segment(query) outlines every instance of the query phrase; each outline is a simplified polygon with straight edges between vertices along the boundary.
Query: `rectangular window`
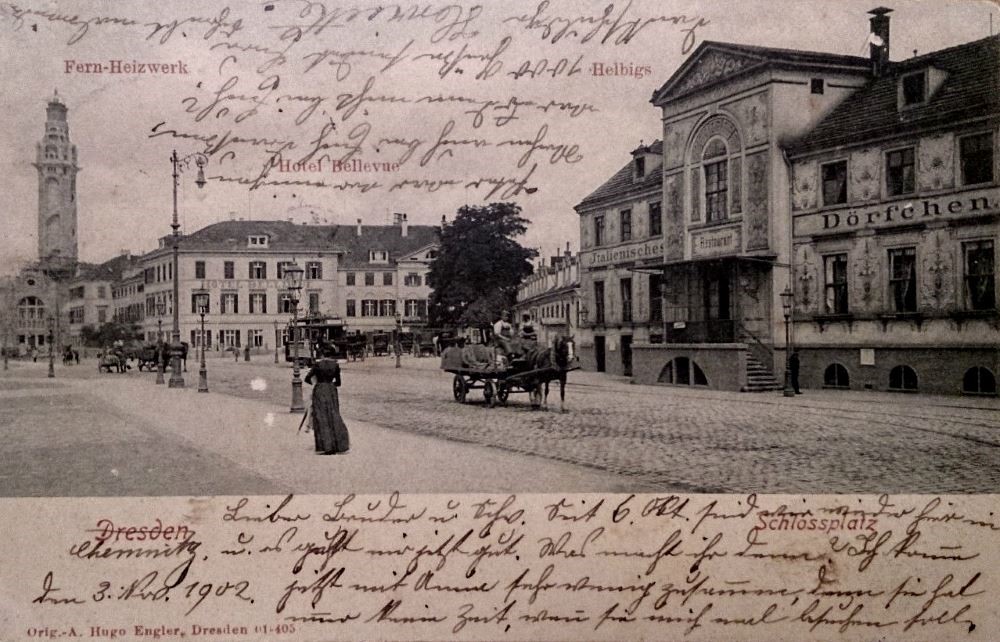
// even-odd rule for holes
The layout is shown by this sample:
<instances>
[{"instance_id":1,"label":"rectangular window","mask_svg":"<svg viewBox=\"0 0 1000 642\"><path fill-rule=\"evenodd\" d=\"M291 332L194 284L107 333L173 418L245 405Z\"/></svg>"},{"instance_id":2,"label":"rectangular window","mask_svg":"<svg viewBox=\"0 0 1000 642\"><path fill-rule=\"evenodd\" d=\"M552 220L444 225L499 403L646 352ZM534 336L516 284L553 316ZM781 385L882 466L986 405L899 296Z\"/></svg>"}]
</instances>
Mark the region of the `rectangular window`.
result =
<instances>
[{"instance_id":1,"label":"rectangular window","mask_svg":"<svg viewBox=\"0 0 1000 642\"><path fill-rule=\"evenodd\" d=\"M233 261L224 261L224 279L235 279L235 267Z\"/></svg>"},{"instance_id":2,"label":"rectangular window","mask_svg":"<svg viewBox=\"0 0 1000 642\"><path fill-rule=\"evenodd\" d=\"M311 280L318 280L322 279L322 262L306 262L305 278Z\"/></svg>"},{"instance_id":3,"label":"rectangular window","mask_svg":"<svg viewBox=\"0 0 1000 642\"><path fill-rule=\"evenodd\" d=\"M417 273L411 273L413 272L407 274L404 278L404 286L415 287L421 285L421 276Z\"/></svg>"},{"instance_id":4,"label":"rectangular window","mask_svg":"<svg viewBox=\"0 0 1000 642\"><path fill-rule=\"evenodd\" d=\"M600 246L604 244L604 225L605 223L603 215L598 215L594 217L594 246Z\"/></svg>"},{"instance_id":5,"label":"rectangular window","mask_svg":"<svg viewBox=\"0 0 1000 642\"><path fill-rule=\"evenodd\" d=\"M427 304L426 300L407 300L405 303L405 316L408 318L419 318L421 319L426 318L427 312Z\"/></svg>"},{"instance_id":6,"label":"rectangular window","mask_svg":"<svg viewBox=\"0 0 1000 642\"><path fill-rule=\"evenodd\" d=\"M267 314L266 297L266 292L251 292L249 300L249 312L252 314Z\"/></svg>"},{"instance_id":7,"label":"rectangular window","mask_svg":"<svg viewBox=\"0 0 1000 642\"><path fill-rule=\"evenodd\" d=\"M707 221L719 221L728 218L727 202L728 188L727 161L722 161L705 165L705 193Z\"/></svg>"},{"instance_id":8,"label":"rectangular window","mask_svg":"<svg viewBox=\"0 0 1000 642\"><path fill-rule=\"evenodd\" d=\"M102 299L106 298L106 286L100 285L97 288L97 298Z\"/></svg>"},{"instance_id":9,"label":"rectangular window","mask_svg":"<svg viewBox=\"0 0 1000 642\"><path fill-rule=\"evenodd\" d=\"M662 281L663 277L659 274L651 274L649 278L649 298L650 322L662 322L663 318Z\"/></svg>"},{"instance_id":10,"label":"rectangular window","mask_svg":"<svg viewBox=\"0 0 1000 642\"><path fill-rule=\"evenodd\" d=\"M288 293L282 293L280 296L280 308L282 313L287 314L291 314L294 308L291 297Z\"/></svg>"},{"instance_id":11,"label":"rectangular window","mask_svg":"<svg viewBox=\"0 0 1000 642\"><path fill-rule=\"evenodd\" d=\"M107 308L101 307L97 309L98 315L98 323L105 323L107 320Z\"/></svg>"},{"instance_id":12,"label":"rectangular window","mask_svg":"<svg viewBox=\"0 0 1000 642\"><path fill-rule=\"evenodd\" d=\"M385 272L383 275L383 286L389 286L393 285L393 273L389 272Z\"/></svg>"},{"instance_id":13,"label":"rectangular window","mask_svg":"<svg viewBox=\"0 0 1000 642\"><path fill-rule=\"evenodd\" d=\"M649 205L649 236L653 237L662 235L662 210L661 203L656 202Z\"/></svg>"},{"instance_id":14,"label":"rectangular window","mask_svg":"<svg viewBox=\"0 0 1000 642\"><path fill-rule=\"evenodd\" d=\"M642 156L638 156L634 159L635 177L638 179L645 177L645 158Z\"/></svg>"},{"instance_id":15,"label":"rectangular window","mask_svg":"<svg viewBox=\"0 0 1000 642\"><path fill-rule=\"evenodd\" d=\"M893 299L894 311L899 312L915 312L917 308L916 287L916 271L915 248L904 248L892 249L888 251L890 267L890 288Z\"/></svg>"},{"instance_id":16,"label":"rectangular window","mask_svg":"<svg viewBox=\"0 0 1000 642\"><path fill-rule=\"evenodd\" d=\"M992 182L994 178L993 136L991 132L969 136L960 139L960 150L962 181L963 185L969 185Z\"/></svg>"},{"instance_id":17,"label":"rectangular window","mask_svg":"<svg viewBox=\"0 0 1000 642\"><path fill-rule=\"evenodd\" d=\"M276 270L276 276L275 278L281 280L284 276L284 272L287 267L293 264L293 262L287 261L281 261L277 263Z\"/></svg>"},{"instance_id":18,"label":"rectangular window","mask_svg":"<svg viewBox=\"0 0 1000 642\"><path fill-rule=\"evenodd\" d=\"M628 323L632 321L632 279L630 278L620 279L620 294L622 309L621 319L623 323Z\"/></svg>"},{"instance_id":19,"label":"rectangular window","mask_svg":"<svg viewBox=\"0 0 1000 642\"><path fill-rule=\"evenodd\" d=\"M621 241L627 241L631 239L632 235L631 214L631 210L627 209L620 212L620 235Z\"/></svg>"},{"instance_id":20,"label":"rectangular window","mask_svg":"<svg viewBox=\"0 0 1000 642\"><path fill-rule=\"evenodd\" d=\"M308 292L309 312L310 315L318 315L320 312L320 293L316 292Z\"/></svg>"},{"instance_id":21,"label":"rectangular window","mask_svg":"<svg viewBox=\"0 0 1000 642\"><path fill-rule=\"evenodd\" d=\"M847 202L847 160L822 165L821 169L822 177L823 205L827 205L843 204Z\"/></svg>"},{"instance_id":22,"label":"rectangular window","mask_svg":"<svg viewBox=\"0 0 1000 642\"><path fill-rule=\"evenodd\" d=\"M264 346L264 337L263 330L257 329L252 329L247 331L247 342L251 347L260 348Z\"/></svg>"},{"instance_id":23,"label":"rectangular window","mask_svg":"<svg viewBox=\"0 0 1000 642\"><path fill-rule=\"evenodd\" d=\"M825 308L827 314L845 314L849 313L848 300L847 254L837 254L824 257L825 291Z\"/></svg>"},{"instance_id":24,"label":"rectangular window","mask_svg":"<svg viewBox=\"0 0 1000 642\"><path fill-rule=\"evenodd\" d=\"M220 305L220 314L238 314L238 294L233 292L225 292L221 294Z\"/></svg>"},{"instance_id":25,"label":"rectangular window","mask_svg":"<svg viewBox=\"0 0 1000 642\"><path fill-rule=\"evenodd\" d=\"M603 281L594 281L594 323L600 324L604 323L605 298L604 285Z\"/></svg>"},{"instance_id":26,"label":"rectangular window","mask_svg":"<svg viewBox=\"0 0 1000 642\"><path fill-rule=\"evenodd\" d=\"M375 282L375 274L372 272L366 272L364 275L364 282L365 286L374 286Z\"/></svg>"},{"instance_id":27,"label":"rectangular window","mask_svg":"<svg viewBox=\"0 0 1000 642\"><path fill-rule=\"evenodd\" d=\"M376 263L388 263L388 252L383 250L369 250L369 262Z\"/></svg>"},{"instance_id":28,"label":"rectangular window","mask_svg":"<svg viewBox=\"0 0 1000 642\"><path fill-rule=\"evenodd\" d=\"M890 152L886 155L886 183L888 196L896 196L911 193L915 190L914 151L912 147Z\"/></svg>"},{"instance_id":29,"label":"rectangular window","mask_svg":"<svg viewBox=\"0 0 1000 642\"><path fill-rule=\"evenodd\" d=\"M354 286L356 283L356 276L354 272L347 272L346 275L346 285L350 286Z\"/></svg>"},{"instance_id":30,"label":"rectangular window","mask_svg":"<svg viewBox=\"0 0 1000 642\"><path fill-rule=\"evenodd\" d=\"M356 317L356 301L353 299L347 299L346 302L346 317Z\"/></svg>"},{"instance_id":31,"label":"rectangular window","mask_svg":"<svg viewBox=\"0 0 1000 642\"><path fill-rule=\"evenodd\" d=\"M379 316L387 317L391 317L395 316L396 309L396 304L395 300L381 300L379 303Z\"/></svg>"},{"instance_id":32,"label":"rectangular window","mask_svg":"<svg viewBox=\"0 0 1000 642\"><path fill-rule=\"evenodd\" d=\"M994 242L990 240L963 243L967 305L970 310L992 310L996 308L995 276L995 257Z\"/></svg>"},{"instance_id":33,"label":"rectangular window","mask_svg":"<svg viewBox=\"0 0 1000 642\"><path fill-rule=\"evenodd\" d=\"M909 75L903 77L902 82L903 102L904 106L919 104L925 102L926 84L926 79L924 71L918 73Z\"/></svg>"},{"instance_id":34,"label":"rectangular window","mask_svg":"<svg viewBox=\"0 0 1000 642\"><path fill-rule=\"evenodd\" d=\"M254 235L248 237L248 247L267 247L268 243L268 237L265 235Z\"/></svg>"},{"instance_id":35,"label":"rectangular window","mask_svg":"<svg viewBox=\"0 0 1000 642\"><path fill-rule=\"evenodd\" d=\"M824 94L825 87L824 86L824 79L820 78L812 78L810 82L810 88L812 94L820 95Z\"/></svg>"},{"instance_id":36,"label":"rectangular window","mask_svg":"<svg viewBox=\"0 0 1000 642\"><path fill-rule=\"evenodd\" d=\"M361 317L373 317L377 316L378 308L378 300L363 300L362 303Z\"/></svg>"},{"instance_id":37,"label":"rectangular window","mask_svg":"<svg viewBox=\"0 0 1000 642\"><path fill-rule=\"evenodd\" d=\"M249 264L249 279L257 280L267 279L266 270L266 263L262 261L251 261Z\"/></svg>"},{"instance_id":38,"label":"rectangular window","mask_svg":"<svg viewBox=\"0 0 1000 642\"><path fill-rule=\"evenodd\" d=\"M239 338L239 330L220 330L220 343L225 347L239 347L240 343Z\"/></svg>"},{"instance_id":39,"label":"rectangular window","mask_svg":"<svg viewBox=\"0 0 1000 642\"><path fill-rule=\"evenodd\" d=\"M195 279L205 279L205 261L195 261Z\"/></svg>"}]
</instances>

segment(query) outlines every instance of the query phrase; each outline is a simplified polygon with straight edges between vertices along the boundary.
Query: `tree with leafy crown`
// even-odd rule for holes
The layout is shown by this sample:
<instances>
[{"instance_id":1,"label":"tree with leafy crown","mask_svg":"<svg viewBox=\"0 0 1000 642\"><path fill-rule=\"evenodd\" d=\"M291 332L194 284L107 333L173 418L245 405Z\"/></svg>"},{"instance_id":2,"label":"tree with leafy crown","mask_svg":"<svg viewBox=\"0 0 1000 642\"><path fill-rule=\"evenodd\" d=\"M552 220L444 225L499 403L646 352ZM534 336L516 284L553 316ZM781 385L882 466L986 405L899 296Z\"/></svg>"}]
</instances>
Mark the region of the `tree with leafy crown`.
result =
<instances>
[{"instance_id":1,"label":"tree with leafy crown","mask_svg":"<svg viewBox=\"0 0 1000 642\"><path fill-rule=\"evenodd\" d=\"M458 210L456 218L442 227L439 252L430 265L428 283L433 289L429 303L429 322L433 327L462 326L484 328L493 323L505 309L511 308L516 300L517 287L533 270L532 259L538 255L535 250L521 246L516 238L526 233L528 220L521 216L521 207L513 203L493 203L483 206L463 206Z\"/></svg>"}]
</instances>

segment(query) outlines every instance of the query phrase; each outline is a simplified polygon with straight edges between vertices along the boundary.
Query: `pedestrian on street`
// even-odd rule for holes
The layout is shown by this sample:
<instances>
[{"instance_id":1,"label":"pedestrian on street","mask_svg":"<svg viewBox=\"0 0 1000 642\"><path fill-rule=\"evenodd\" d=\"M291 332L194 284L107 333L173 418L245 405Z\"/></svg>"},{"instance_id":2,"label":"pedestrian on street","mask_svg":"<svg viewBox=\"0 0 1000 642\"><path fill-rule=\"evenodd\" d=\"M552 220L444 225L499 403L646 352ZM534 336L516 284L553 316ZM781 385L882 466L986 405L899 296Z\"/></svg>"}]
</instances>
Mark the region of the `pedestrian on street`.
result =
<instances>
[{"instance_id":1,"label":"pedestrian on street","mask_svg":"<svg viewBox=\"0 0 1000 642\"><path fill-rule=\"evenodd\" d=\"M800 359L798 350L794 350L790 358L791 383L795 394L802 394L800 390L799 381Z\"/></svg>"},{"instance_id":2,"label":"pedestrian on street","mask_svg":"<svg viewBox=\"0 0 1000 642\"><path fill-rule=\"evenodd\" d=\"M315 382L311 402L312 425L317 453L327 455L345 453L349 451L349 437L348 430L340 414L338 387L341 385L341 375L339 365L336 360L337 350L335 346L325 343L321 348L321 357L306 375L305 382L311 385Z\"/></svg>"}]
</instances>

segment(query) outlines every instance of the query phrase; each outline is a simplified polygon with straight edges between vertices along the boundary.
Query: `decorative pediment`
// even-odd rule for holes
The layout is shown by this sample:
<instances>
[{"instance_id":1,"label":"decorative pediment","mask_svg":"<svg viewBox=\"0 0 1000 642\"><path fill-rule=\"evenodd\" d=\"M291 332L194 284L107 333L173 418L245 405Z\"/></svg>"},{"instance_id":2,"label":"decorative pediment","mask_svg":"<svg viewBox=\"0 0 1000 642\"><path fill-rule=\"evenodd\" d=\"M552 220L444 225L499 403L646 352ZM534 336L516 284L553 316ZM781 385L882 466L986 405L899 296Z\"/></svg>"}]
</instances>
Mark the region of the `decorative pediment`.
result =
<instances>
[{"instance_id":1,"label":"decorative pediment","mask_svg":"<svg viewBox=\"0 0 1000 642\"><path fill-rule=\"evenodd\" d=\"M702 53L692 59L678 71L677 75L668 82L661 93L661 96L667 94L680 95L738 73L761 62L761 60L753 57L712 49L705 49Z\"/></svg>"}]
</instances>

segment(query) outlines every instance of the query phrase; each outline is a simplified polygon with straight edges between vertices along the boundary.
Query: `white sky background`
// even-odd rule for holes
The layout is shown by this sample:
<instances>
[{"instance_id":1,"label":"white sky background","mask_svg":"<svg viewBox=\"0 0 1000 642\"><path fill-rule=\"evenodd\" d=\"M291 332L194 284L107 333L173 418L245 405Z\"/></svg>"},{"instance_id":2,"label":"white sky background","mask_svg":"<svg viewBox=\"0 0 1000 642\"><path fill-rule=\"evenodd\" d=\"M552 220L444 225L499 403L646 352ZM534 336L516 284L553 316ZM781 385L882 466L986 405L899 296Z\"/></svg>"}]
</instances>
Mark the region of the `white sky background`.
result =
<instances>
[{"instance_id":1,"label":"white sky background","mask_svg":"<svg viewBox=\"0 0 1000 642\"><path fill-rule=\"evenodd\" d=\"M399 179L471 179L481 176L522 177L526 170L514 166L525 149L494 146L507 138L533 138L541 126L548 125L547 143L579 144L580 162L550 164L547 152L535 152L530 162L539 164L529 183L539 191L516 198L533 224L524 242L550 255L568 242L578 247L578 222L573 206L613 174L640 142L660 138L659 112L647 101L685 59L680 28L666 23L648 26L626 45L562 41L554 45L502 18L535 12L538 2L490 2L470 27L478 37L432 44L429 37L440 25L429 20L400 23L358 21L306 36L287 53L287 62L273 69L281 81L272 98L287 94L321 95L328 99L306 123L296 127L289 116L304 105L270 104L239 124L232 117L249 106L233 103L229 114L196 122L181 101L192 96L203 106L230 75L240 76L232 93L259 94L255 89L264 77L255 68L269 57L209 48L227 39L219 33L205 41L206 25L182 24L166 43L145 39L150 28L92 24L77 44L66 44L79 27L30 14L15 21L11 4L0 2L0 103L3 188L0 192L0 274L36 257L37 174L31 163L43 132L46 102L56 87L69 109L70 135L79 150L78 207L81 260L100 262L126 248L138 253L155 247L156 237L169 233L171 206L170 150L184 155L201 149L195 141L146 136L155 124L202 135L232 131L234 135L292 139L298 147L283 156L296 160L331 117L338 127L330 140L343 141L346 131L367 121L372 127L361 158L367 161L398 160L402 148L375 144L380 137L431 138L397 174L378 175L385 187L369 193L305 187L246 187L212 181L200 192L193 184L194 172L182 176L179 205L183 230L190 231L229 217L310 220L310 209L333 223L385 224L392 212L408 212L410 224L436 224L464 204L482 204L486 189L443 188L434 193L411 189L387 191ZM711 23L696 30L697 43L712 40L867 56L868 11L881 3L891 8L891 59L897 60L990 35L990 12L1000 30L1000 11L990 2L857 0L820 3L773 0L732 2L660 2L633 0L627 19L666 15L701 16ZM570 119L565 114L520 112L524 117L502 128L488 123L476 129L461 106L368 105L346 120L335 104L338 94L359 92L369 77L375 77L374 95L459 94L476 98L554 100L592 103L599 111ZM144 22L215 16L227 3L200 1L11 3L86 19L117 16ZM309 24L320 14L320 3L312 3L309 19L296 16L309 5L301 0L229 3L229 20L241 18L245 27L228 41L282 48L274 25ZM338 82L334 68L321 65L305 75L302 57L320 49L398 51L412 38L408 59L381 75L377 60L351 57L351 75ZM461 62L464 74L438 78L439 62L412 59L414 55L462 48L475 54L493 51L504 36L512 37L499 73L487 81L473 78L482 62ZM65 74L66 59L106 63L112 59L187 63L191 75ZM583 73L570 77L511 78L505 74L529 60L582 57ZM231 146L237 157L213 156L207 174L254 177L268 155L245 146ZM494 144L477 150L467 146L419 168L418 160L449 119L456 122L450 138L482 138ZM610 2L550 1L544 16L599 16ZM653 73L644 78L590 76L591 63L648 65ZM272 174L271 179L367 180L354 174ZM370 7L378 3L360 1L325 7ZM220 63L228 52L236 56L220 72ZM628 2L615 2L616 17Z\"/></svg>"}]
</instances>

